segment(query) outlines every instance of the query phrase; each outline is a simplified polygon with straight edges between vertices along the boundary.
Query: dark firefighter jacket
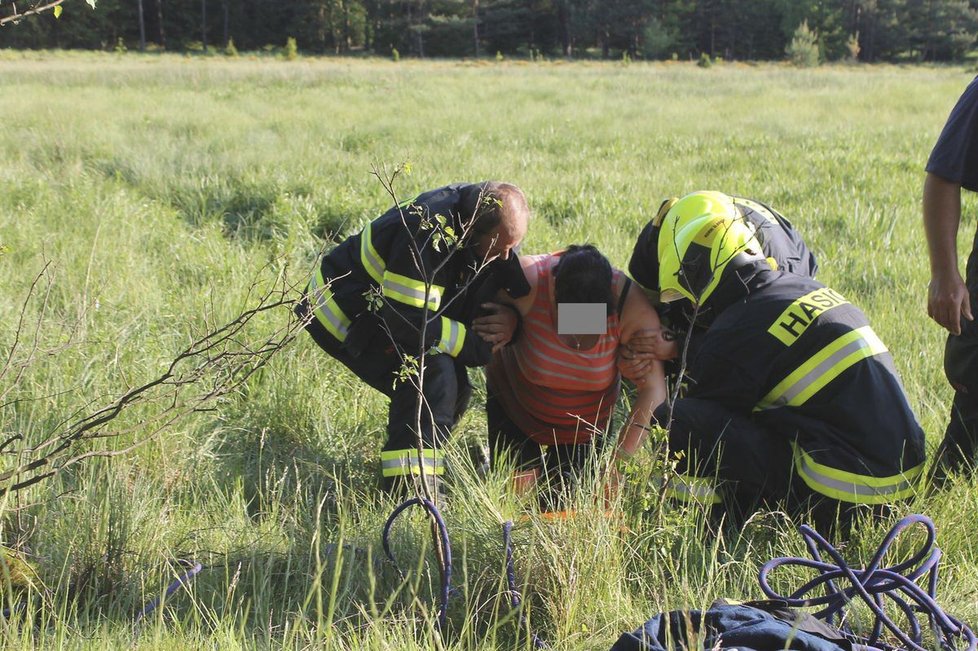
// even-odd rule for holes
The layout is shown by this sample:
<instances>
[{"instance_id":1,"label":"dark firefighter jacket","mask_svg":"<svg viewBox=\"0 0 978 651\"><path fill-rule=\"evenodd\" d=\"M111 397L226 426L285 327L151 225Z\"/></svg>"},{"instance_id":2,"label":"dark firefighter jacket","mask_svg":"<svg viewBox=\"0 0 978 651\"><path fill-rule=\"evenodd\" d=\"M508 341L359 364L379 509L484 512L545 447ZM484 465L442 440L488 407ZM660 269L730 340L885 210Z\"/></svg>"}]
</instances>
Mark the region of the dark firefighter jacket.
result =
<instances>
[{"instance_id":1,"label":"dark firefighter jacket","mask_svg":"<svg viewBox=\"0 0 978 651\"><path fill-rule=\"evenodd\" d=\"M818 268L816 260L800 235L786 218L767 205L750 199L733 196L734 204L744 218L756 227L756 234L765 256L771 258L777 263L778 269L814 278ZM628 266L629 273L656 301L659 284L658 241L661 223L666 211L663 210L644 227L636 242ZM674 330L683 331L689 328L691 309L690 301L685 300L661 306L660 311L665 320ZM711 319L710 310L702 310L697 314L696 325L701 328L708 326Z\"/></svg>"},{"instance_id":2,"label":"dark firefighter jacket","mask_svg":"<svg viewBox=\"0 0 978 651\"><path fill-rule=\"evenodd\" d=\"M909 405L889 352L873 331L863 313L838 292L806 277L768 269L765 261L757 261L724 279L712 298L717 315L689 369L688 397L712 401L739 415L750 417L767 431L786 437L793 447L794 471L812 491L846 502L878 504L910 496L924 465L924 435Z\"/></svg>"},{"instance_id":3,"label":"dark firefighter jacket","mask_svg":"<svg viewBox=\"0 0 978 651\"><path fill-rule=\"evenodd\" d=\"M471 219L482 184L456 184L430 191L391 209L365 226L361 232L344 241L324 257L306 292L316 317L331 335L351 349L376 344L382 324L386 325L396 344L409 355L421 353L421 326L426 322L423 350L447 354L469 367L487 364L492 348L468 329L479 301L488 298L480 288L490 276L499 276L500 264L493 263L476 277L478 262L469 247L451 240L462 236L464 223ZM384 334L383 343L390 345Z\"/></svg>"}]
</instances>

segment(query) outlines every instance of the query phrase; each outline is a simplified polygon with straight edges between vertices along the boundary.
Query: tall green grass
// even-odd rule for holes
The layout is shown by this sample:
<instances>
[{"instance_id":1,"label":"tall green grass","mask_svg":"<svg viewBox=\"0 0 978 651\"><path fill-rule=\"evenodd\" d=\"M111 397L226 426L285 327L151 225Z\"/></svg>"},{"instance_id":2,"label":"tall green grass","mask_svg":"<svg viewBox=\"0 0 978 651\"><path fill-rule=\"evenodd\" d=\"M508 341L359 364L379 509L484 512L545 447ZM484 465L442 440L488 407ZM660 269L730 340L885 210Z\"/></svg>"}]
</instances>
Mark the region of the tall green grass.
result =
<instances>
[{"instance_id":1,"label":"tall green grass","mask_svg":"<svg viewBox=\"0 0 978 651\"><path fill-rule=\"evenodd\" d=\"M819 256L822 279L862 306L890 348L932 447L942 435L951 393L941 375L942 333L925 315L927 261L918 208L923 164L950 108L971 75L959 69L880 67L793 69L780 66L548 63L206 60L179 57L0 52L0 242L10 249L0 257L0 350L9 350L28 289L47 261L52 264L26 311L27 333L39 332L38 352L19 349L25 372L0 383L16 401L0 409L0 431L36 440L161 372L191 338L236 315L279 274L300 285L320 252L392 203L370 169L412 161L412 172L396 185L402 198L448 182L496 178L524 187L535 215L524 250L539 253L586 240L596 244L619 266L626 265L634 238L664 197L713 188L766 200L792 219ZM425 519L407 514L395 527L393 542L405 579L381 560L379 532L394 503L376 493L377 455L386 422L385 401L327 358L304 335L214 410L180 420L129 454L87 461L2 503L2 544L27 556L39 573L28 611L0 623L5 647L432 649L530 648L505 592L500 525L515 519L514 547L530 626L560 649L600 649L659 609L707 606L715 597L757 598L756 568L771 556L804 552L790 521L777 514L759 514L740 532L709 533L699 508L654 510L648 517L627 500L616 519L602 517L583 486L576 520L556 523L520 516L534 509L509 493L504 474L481 479L464 462L464 444L484 436L481 375L476 371L477 399L457 432L456 477L448 520L457 561L449 627L443 637L434 632L437 578ZM946 560L940 591L950 612L975 620L978 565L970 524L978 506L974 481L966 479L900 509L935 517ZM182 559L201 560L206 569L135 629L134 614L183 571ZM119 448L149 436L150 406L127 409L117 423L133 432L86 445ZM846 552L866 560L890 521L860 529ZM656 500L649 468L638 470L628 499ZM967 251L976 203L968 198L959 249ZM284 314L255 323L256 341L289 319Z\"/></svg>"}]
</instances>

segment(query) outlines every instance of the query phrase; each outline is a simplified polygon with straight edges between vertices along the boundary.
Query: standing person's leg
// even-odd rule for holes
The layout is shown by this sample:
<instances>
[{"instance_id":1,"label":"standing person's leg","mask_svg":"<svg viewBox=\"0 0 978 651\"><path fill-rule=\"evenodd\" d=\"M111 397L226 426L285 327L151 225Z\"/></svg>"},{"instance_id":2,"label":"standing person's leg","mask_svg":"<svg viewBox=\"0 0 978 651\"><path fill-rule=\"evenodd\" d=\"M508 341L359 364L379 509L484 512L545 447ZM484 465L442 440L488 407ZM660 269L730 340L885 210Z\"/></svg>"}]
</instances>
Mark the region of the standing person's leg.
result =
<instances>
[{"instance_id":1,"label":"standing person's leg","mask_svg":"<svg viewBox=\"0 0 978 651\"><path fill-rule=\"evenodd\" d=\"M957 390L949 415L949 423L946 429L944 438L935 455L934 482L939 485L943 484L949 474L963 470L974 471L976 460L976 436L978 436L978 417L974 412L973 398L967 393Z\"/></svg>"},{"instance_id":2,"label":"standing person's leg","mask_svg":"<svg viewBox=\"0 0 978 651\"><path fill-rule=\"evenodd\" d=\"M934 466L934 481L939 484L943 482L947 474L965 468L974 472L978 463L978 322L961 319L962 330L959 336L950 335L946 343L944 365L947 378L956 391L944 439L936 455ZM978 235L976 235L975 247L970 255L967 267L967 285L970 291L972 310L978 309Z\"/></svg>"}]
</instances>

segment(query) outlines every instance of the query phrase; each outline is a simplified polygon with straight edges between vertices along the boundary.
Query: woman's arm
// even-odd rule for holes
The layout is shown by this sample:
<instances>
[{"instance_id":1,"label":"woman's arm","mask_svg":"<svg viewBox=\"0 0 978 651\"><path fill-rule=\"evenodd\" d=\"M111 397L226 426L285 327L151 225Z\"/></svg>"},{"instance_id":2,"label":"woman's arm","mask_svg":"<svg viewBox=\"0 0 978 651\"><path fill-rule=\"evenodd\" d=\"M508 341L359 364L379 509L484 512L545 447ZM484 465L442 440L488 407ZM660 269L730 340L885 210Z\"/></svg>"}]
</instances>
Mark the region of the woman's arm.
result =
<instances>
[{"instance_id":1,"label":"woman's arm","mask_svg":"<svg viewBox=\"0 0 978 651\"><path fill-rule=\"evenodd\" d=\"M621 339L619 347L618 368L622 376L640 386L653 368L653 362L657 360L666 360L676 358L678 351L677 342L668 335L662 326L657 313L643 292L633 284L629 288L621 314Z\"/></svg>"},{"instance_id":2,"label":"woman's arm","mask_svg":"<svg viewBox=\"0 0 978 651\"><path fill-rule=\"evenodd\" d=\"M655 360L652 365L652 369L641 384L637 384L638 393L628 418L619 434L615 454L616 461L630 458L638 451L644 442L653 420L653 411L666 400L666 387L664 379L662 361Z\"/></svg>"},{"instance_id":3,"label":"woman's arm","mask_svg":"<svg viewBox=\"0 0 978 651\"><path fill-rule=\"evenodd\" d=\"M622 479L621 463L635 455L644 443L653 421L653 411L666 400L666 389L663 371L663 362L654 359L650 370L641 383L637 383L638 393L628 418L618 436L615 452L605 478L605 502L608 507L616 502Z\"/></svg>"},{"instance_id":4,"label":"woman's arm","mask_svg":"<svg viewBox=\"0 0 978 651\"><path fill-rule=\"evenodd\" d=\"M653 358L644 361L641 367L634 367L638 372L624 376L635 384L638 390L638 394L628 418L619 436L616 457L625 458L634 455L644 441L650 426L655 408L665 401L667 394L664 376L664 369L662 361ZM636 339L650 336L650 333L661 332L661 325L657 314L644 294L633 283L629 289L621 315L621 338L619 345L619 353ZM675 342L662 342L674 345Z\"/></svg>"}]
</instances>

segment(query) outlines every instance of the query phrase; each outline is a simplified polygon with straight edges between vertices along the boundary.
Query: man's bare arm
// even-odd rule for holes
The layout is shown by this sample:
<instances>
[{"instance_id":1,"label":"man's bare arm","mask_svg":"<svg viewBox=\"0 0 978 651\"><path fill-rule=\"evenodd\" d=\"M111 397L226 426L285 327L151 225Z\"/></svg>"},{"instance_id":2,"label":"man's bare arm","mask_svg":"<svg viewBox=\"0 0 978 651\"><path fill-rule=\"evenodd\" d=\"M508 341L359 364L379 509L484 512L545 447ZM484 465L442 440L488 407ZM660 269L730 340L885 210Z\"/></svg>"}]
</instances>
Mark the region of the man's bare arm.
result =
<instances>
[{"instance_id":1,"label":"man's bare arm","mask_svg":"<svg viewBox=\"0 0 978 651\"><path fill-rule=\"evenodd\" d=\"M928 174L925 180L923 194L923 218L930 260L931 274L928 297L928 313L931 318L954 335L959 335L961 316L973 321L969 293L958 267L956 239L960 222L961 208L960 185L946 180L933 174Z\"/></svg>"}]
</instances>

